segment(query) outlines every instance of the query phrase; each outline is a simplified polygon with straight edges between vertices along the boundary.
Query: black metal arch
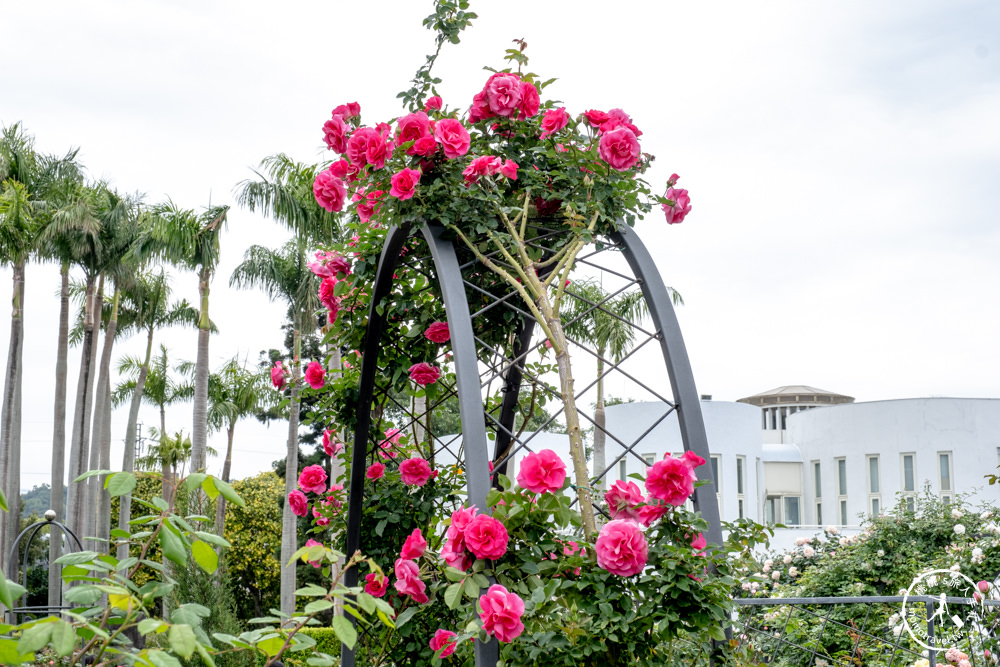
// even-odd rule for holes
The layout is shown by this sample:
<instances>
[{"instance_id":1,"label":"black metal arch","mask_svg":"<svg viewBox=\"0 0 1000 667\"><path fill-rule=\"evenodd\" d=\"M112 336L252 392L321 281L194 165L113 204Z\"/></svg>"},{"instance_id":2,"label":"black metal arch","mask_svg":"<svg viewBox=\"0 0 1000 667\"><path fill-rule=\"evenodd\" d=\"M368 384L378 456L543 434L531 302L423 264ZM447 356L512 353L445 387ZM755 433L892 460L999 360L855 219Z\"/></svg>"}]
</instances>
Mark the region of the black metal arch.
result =
<instances>
[{"instance_id":1,"label":"black metal arch","mask_svg":"<svg viewBox=\"0 0 1000 667\"><path fill-rule=\"evenodd\" d=\"M450 330L465 455L468 502L486 511L485 497L492 484L488 466L491 460L497 464L496 474L504 473L510 456L503 456L514 438L512 432L525 362L535 324L525 312L516 335L514 358L504 373L503 397L498 418L484 412L474 330L462 274L453 243L444 237L445 227L428 224L420 230L429 247L438 280ZM684 448L709 461L709 449L696 387L686 350L669 293L646 247L632 229L621 223L610 239L621 251L643 293L668 372L679 428ZM408 225L389 228L376 272L363 352L349 488L349 501L345 545L347 554L353 554L360 546L365 473L380 346L388 315L378 313L377 305L390 293L403 248L413 229ZM711 465L697 468L698 479L707 483L695 489L694 504L709 524L707 540L720 545L723 541L719 509ZM499 648L496 639L483 643L476 641L476 667L495 667ZM487 420L495 423L497 435L492 458L488 450ZM342 648L342 666L354 667L354 652ZM344 575L347 586L356 586L359 574L354 568ZM635 446L626 446L625 456ZM602 472L595 471L601 478L610 468Z\"/></svg>"},{"instance_id":2,"label":"black metal arch","mask_svg":"<svg viewBox=\"0 0 1000 667\"><path fill-rule=\"evenodd\" d=\"M22 585L27 589L28 554L32 542L39 531L46 526L50 526L50 541L52 538L52 528L59 528L67 538L71 538L76 545L75 551L73 547L73 543L66 539L71 552L83 550L81 542L74 532L61 522L46 518L25 528L15 539L8 556L7 565L7 573L15 572L14 566L19 544L24 535L28 535L21 569L22 579ZM15 624L17 615L51 614L60 610L73 608L69 605L59 605L54 607L49 605L31 606L26 606L27 592L21 599L21 606L12 608L9 611ZM54 516L54 512L50 510L45 514Z\"/></svg>"}]
</instances>

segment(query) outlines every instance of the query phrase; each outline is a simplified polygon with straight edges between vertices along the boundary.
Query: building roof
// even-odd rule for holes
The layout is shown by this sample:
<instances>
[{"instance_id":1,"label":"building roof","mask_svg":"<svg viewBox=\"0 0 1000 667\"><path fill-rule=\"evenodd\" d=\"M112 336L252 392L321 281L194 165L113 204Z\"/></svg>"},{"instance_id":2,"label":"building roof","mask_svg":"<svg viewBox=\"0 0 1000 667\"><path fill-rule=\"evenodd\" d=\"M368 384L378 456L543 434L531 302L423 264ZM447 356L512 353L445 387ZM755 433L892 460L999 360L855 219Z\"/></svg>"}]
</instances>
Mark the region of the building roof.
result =
<instances>
[{"instance_id":1,"label":"building roof","mask_svg":"<svg viewBox=\"0 0 1000 667\"><path fill-rule=\"evenodd\" d=\"M854 403L854 397L844 395L804 385L787 385L737 400L740 402L758 406L775 405L828 405L848 403Z\"/></svg>"},{"instance_id":2,"label":"building roof","mask_svg":"<svg viewBox=\"0 0 1000 667\"><path fill-rule=\"evenodd\" d=\"M801 463L803 459L798 445L790 443L784 443L780 444L764 444L762 448L762 460L765 462L796 462Z\"/></svg>"}]
</instances>

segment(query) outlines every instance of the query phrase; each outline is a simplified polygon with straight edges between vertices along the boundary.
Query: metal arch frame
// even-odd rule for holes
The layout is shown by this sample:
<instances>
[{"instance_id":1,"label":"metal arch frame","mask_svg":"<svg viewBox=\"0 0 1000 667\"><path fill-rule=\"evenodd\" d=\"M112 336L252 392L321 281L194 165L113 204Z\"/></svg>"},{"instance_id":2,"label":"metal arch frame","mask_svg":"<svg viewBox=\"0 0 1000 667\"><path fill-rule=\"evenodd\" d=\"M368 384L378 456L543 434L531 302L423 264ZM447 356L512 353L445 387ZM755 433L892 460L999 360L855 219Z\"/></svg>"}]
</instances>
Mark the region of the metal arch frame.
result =
<instances>
[{"instance_id":1,"label":"metal arch frame","mask_svg":"<svg viewBox=\"0 0 1000 667\"><path fill-rule=\"evenodd\" d=\"M51 540L51 527L58 527L63 533L72 552L73 543L67 538L72 538L76 545L76 552L83 551L81 542L74 532L61 522L54 520L42 520L25 528L15 539L8 556L7 565L7 573L11 572L19 544L22 538L30 531L27 541L21 569L22 580L24 588L27 589L28 561L28 553L32 542L38 532L44 527L49 526ZM26 606L27 592L21 597L21 606L12 608L8 610L12 617L22 614L29 614L47 612L73 608L67 604L54 607L48 605L34 606Z\"/></svg>"},{"instance_id":2,"label":"metal arch frame","mask_svg":"<svg viewBox=\"0 0 1000 667\"><path fill-rule=\"evenodd\" d=\"M426 223L421 231L428 244L436 270L449 325L466 459L467 490L469 503L486 510L485 498L491 486L488 444L478 371L475 339L463 280L453 243L444 238L445 227ZM640 286L657 331L678 414L678 422L684 447L708 461L710 456L699 399L686 349L670 296L650 254L635 232L622 222L610 237L621 249ZM402 248L412 229L410 223L388 229L375 275L362 363L351 468L345 550L349 557L359 550L368 442L381 336L385 330L386 318L375 309L390 292ZM711 466L701 466L696 471L699 481L708 482L695 489L694 504L709 524L707 540L717 544L723 543L719 509ZM499 422L509 431L513 421L520 385L523 360L509 368L504 385L505 394ZM496 640L481 642L476 639L475 667L493 667L498 660L499 646ZM525 321L517 333L517 346L522 350L529 346L533 327ZM343 667L355 667L354 651L344 647L341 654ZM345 585L352 587L358 584L358 570L352 567L345 575ZM496 446L500 452L501 440L498 436Z\"/></svg>"}]
</instances>

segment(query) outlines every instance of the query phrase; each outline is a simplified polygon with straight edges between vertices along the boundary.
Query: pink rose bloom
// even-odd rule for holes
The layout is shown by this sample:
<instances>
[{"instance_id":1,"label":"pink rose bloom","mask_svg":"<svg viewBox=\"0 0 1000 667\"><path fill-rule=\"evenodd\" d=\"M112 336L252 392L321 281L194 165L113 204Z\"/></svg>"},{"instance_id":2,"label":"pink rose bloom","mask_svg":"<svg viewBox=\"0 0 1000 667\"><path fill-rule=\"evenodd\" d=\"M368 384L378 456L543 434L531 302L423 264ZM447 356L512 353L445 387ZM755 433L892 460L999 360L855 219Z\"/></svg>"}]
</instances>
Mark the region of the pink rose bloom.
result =
<instances>
[{"instance_id":1,"label":"pink rose bloom","mask_svg":"<svg viewBox=\"0 0 1000 667\"><path fill-rule=\"evenodd\" d=\"M669 177L669 178L667 182L667 187L670 188L674 186L676 184L680 177L675 173Z\"/></svg>"},{"instance_id":2,"label":"pink rose bloom","mask_svg":"<svg viewBox=\"0 0 1000 667\"><path fill-rule=\"evenodd\" d=\"M323 527L329 526L330 519L322 514L321 513L318 508L314 505L312 512L316 525Z\"/></svg>"},{"instance_id":3,"label":"pink rose bloom","mask_svg":"<svg viewBox=\"0 0 1000 667\"><path fill-rule=\"evenodd\" d=\"M501 641L509 643L518 637L524 631L524 626L521 620L525 608L523 600L516 594L509 592L503 585L495 584L490 587L487 592L479 598L480 614L484 629Z\"/></svg>"},{"instance_id":4,"label":"pink rose bloom","mask_svg":"<svg viewBox=\"0 0 1000 667\"><path fill-rule=\"evenodd\" d=\"M601 137L599 144L599 153L601 158L613 168L619 171L627 170L638 162L640 154L640 146L635 134L627 128L622 127L608 132Z\"/></svg>"},{"instance_id":5,"label":"pink rose bloom","mask_svg":"<svg viewBox=\"0 0 1000 667\"><path fill-rule=\"evenodd\" d=\"M441 372L439 368L425 362L421 362L410 367L409 372L410 379L422 386L435 383L440 378Z\"/></svg>"},{"instance_id":6,"label":"pink rose bloom","mask_svg":"<svg viewBox=\"0 0 1000 667\"><path fill-rule=\"evenodd\" d=\"M381 463L374 463L366 469L366 477L371 480L376 480L385 476L385 465Z\"/></svg>"},{"instance_id":7,"label":"pink rose bloom","mask_svg":"<svg viewBox=\"0 0 1000 667\"><path fill-rule=\"evenodd\" d=\"M583 113L590 125L594 127L599 127L610 119L610 116L605 112L591 109L584 112Z\"/></svg>"},{"instance_id":8,"label":"pink rose bloom","mask_svg":"<svg viewBox=\"0 0 1000 667\"><path fill-rule=\"evenodd\" d=\"M322 543L310 538L305 544L305 547L322 546ZM321 561L308 561L311 566L315 568L320 568L322 563Z\"/></svg>"},{"instance_id":9,"label":"pink rose bloom","mask_svg":"<svg viewBox=\"0 0 1000 667\"><path fill-rule=\"evenodd\" d=\"M336 116L340 116L345 120L355 117L360 115L360 105L356 102L349 103L340 105L333 109L332 115Z\"/></svg>"},{"instance_id":10,"label":"pink rose bloom","mask_svg":"<svg viewBox=\"0 0 1000 667\"><path fill-rule=\"evenodd\" d=\"M555 132L567 126L569 118L564 106L556 109L550 109L545 111L541 124L543 131L539 139L544 139Z\"/></svg>"},{"instance_id":11,"label":"pink rose bloom","mask_svg":"<svg viewBox=\"0 0 1000 667\"><path fill-rule=\"evenodd\" d=\"M474 517L465 528L464 533L465 546L479 559L496 559L501 557L506 553L509 540L509 536L505 527L500 521L488 515L482 514Z\"/></svg>"},{"instance_id":12,"label":"pink rose bloom","mask_svg":"<svg viewBox=\"0 0 1000 667\"><path fill-rule=\"evenodd\" d=\"M335 323L340 309L340 301L341 300L337 299L327 305L328 311L328 322L331 324Z\"/></svg>"},{"instance_id":13,"label":"pink rose bloom","mask_svg":"<svg viewBox=\"0 0 1000 667\"><path fill-rule=\"evenodd\" d=\"M455 119L446 118L437 122L434 129L434 138L442 145L446 158L453 159L463 156L468 152L471 140L470 135L461 122Z\"/></svg>"},{"instance_id":14,"label":"pink rose bloom","mask_svg":"<svg viewBox=\"0 0 1000 667\"><path fill-rule=\"evenodd\" d=\"M396 560L394 568L396 579L394 586L399 593L411 596L416 603L426 603L429 599L426 594L426 585L419 577L419 568L414 560L408 560L400 558Z\"/></svg>"},{"instance_id":15,"label":"pink rose bloom","mask_svg":"<svg viewBox=\"0 0 1000 667\"><path fill-rule=\"evenodd\" d=\"M298 485L304 492L320 493L324 493L326 489L327 474L321 465L312 465L304 468L299 477L298 481Z\"/></svg>"},{"instance_id":16,"label":"pink rose bloom","mask_svg":"<svg viewBox=\"0 0 1000 667\"><path fill-rule=\"evenodd\" d=\"M308 503L307 498L303 492L299 490L292 490L288 496L288 503L292 511L296 516L305 517L308 513Z\"/></svg>"},{"instance_id":17,"label":"pink rose bloom","mask_svg":"<svg viewBox=\"0 0 1000 667\"><path fill-rule=\"evenodd\" d=\"M318 251L315 255L316 261L312 262L308 264L309 269L317 276L322 278L329 277L335 278L341 273L347 275L351 274L351 266L349 261L341 255L335 252L329 251Z\"/></svg>"},{"instance_id":18,"label":"pink rose bloom","mask_svg":"<svg viewBox=\"0 0 1000 667\"><path fill-rule=\"evenodd\" d=\"M345 448L344 443L336 442L332 439L333 434L331 430L325 429L323 436L323 446L325 453L329 456L335 456Z\"/></svg>"},{"instance_id":19,"label":"pink rose bloom","mask_svg":"<svg viewBox=\"0 0 1000 667\"><path fill-rule=\"evenodd\" d=\"M693 493L696 476L692 467L687 461L669 456L663 460L658 462L649 468L645 485L651 498L663 500L672 505L677 506L683 505L689 496Z\"/></svg>"},{"instance_id":20,"label":"pink rose bloom","mask_svg":"<svg viewBox=\"0 0 1000 667\"><path fill-rule=\"evenodd\" d=\"M286 379L287 372L282 363L280 360L275 362L270 371L271 379L273 384L276 389L281 390L284 388Z\"/></svg>"},{"instance_id":21,"label":"pink rose bloom","mask_svg":"<svg viewBox=\"0 0 1000 667\"><path fill-rule=\"evenodd\" d=\"M429 463L424 459L419 457L415 457L402 461L399 465L399 469L403 484L410 486L424 486L431 476L431 469Z\"/></svg>"},{"instance_id":22,"label":"pink rose bloom","mask_svg":"<svg viewBox=\"0 0 1000 667\"><path fill-rule=\"evenodd\" d=\"M483 176L497 173L501 166L500 159L494 156L484 156L473 159L469 166L463 172L465 182L467 187L476 182Z\"/></svg>"},{"instance_id":23,"label":"pink rose bloom","mask_svg":"<svg viewBox=\"0 0 1000 667\"><path fill-rule=\"evenodd\" d=\"M527 118L535 116L539 111L540 99L537 88L532 84L528 82L520 82L520 93L521 99L518 108L519 112L518 119L523 120Z\"/></svg>"},{"instance_id":24,"label":"pink rose bloom","mask_svg":"<svg viewBox=\"0 0 1000 667\"><path fill-rule=\"evenodd\" d=\"M595 544L595 549L598 565L612 574L625 577L632 576L643 571L648 559L648 548L646 540L641 530L636 523L626 520L612 520L603 527Z\"/></svg>"},{"instance_id":25,"label":"pink rose bloom","mask_svg":"<svg viewBox=\"0 0 1000 667\"><path fill-rule=\"evenodd\" d=\"M612 519L640 519L639 504L647 502L636 483L618 480L604 495Z\"/></svg>"},{"instance_id":26,"label":"pink rose bloom","mask_svg":"<svg viewBox=\"0 0 1000 667\"><path fill-rule=\"evenodd\" d=\"M397 143L401 145L410 142L415 142L420 139L426 137L431 137L430 120L425 112L415 112L399 118L397 125ZM416 154L412 146L406 150L406 154L411 155Z\"/></svg>"},{"instance_id":27,"label":"pink rose bloom","mask_svg":"<svg viewBox=\"0 0 1000 667\"><path fill-rule=\"evenodd\" d=\"M691 546L696 552L700 552L704 550L707 545L707 541L703 533L698 533L691 541Z\"/></svg>"},{"instance_id":28,"label":"pink rose bloom","mask_svg":"<svg viewBox=\"0 0 1000 667\"><path fill-rule=\"evenodd\" d=\"M390 157L395 146L392 140L391 129L387 124L384 129L380 123L381 130L368 135L368 138L365 153L365 157L368 163L376 169L380 169L384 167L386 161Z\"/></svg>"},{"instance_id":29,"label":"pink rose bloom","mask_svg":"<svg viewBox=\"0 0 1000 667\"><path fill-rule=\"evenodd\" d=\"M439 554L448 566L465 571L473 564L473 559L467 553L464 545L464 541L460 540L447 539L441 549Z\"/></svg>"},{"instance_id":30,"label":"pink rose bloom","mask_svg":"<svg viewBox=\"0 0 1000 667\"><path fill-rule=\"evenodd\" d=\"M312 361L308 365L304 374L304 377L307 383L314 389L319 389L323 387L325 383L325 374L326 372L320 363L316 361Z\"/></svg>"},{"instance_id":31,"label":"pink rose bloom","mask_svg":"<svg viewBox=\"0 0 1000 667\"><path fill-rule=\"evenodd\" d=\"M378 214L381 209L381 205L378 200L384 193L380 190L376 190L369 193L357 193L352 197L352 201L358 201L356 211L362 223L368 223L373 216Z\"/></svg>"},{"instance_id":32,"label":"pink rose bloom","mask_svg":"<svg viewBox=\"0 0 1000 667\"><path fill-rule=\"evenodd\" d=\"M535 493L542 493L555 491L561 489L566 476L566 465L554 451L546 449L536 453L531 453L524 457L519 467L517 482L519 486Z\"/></svg>"},{"instance_id":33,"label":"pink rose bloom","mask_svg":"<svg viewBox=\"0 0 1000 667\"><path fill-rule=\"evenodd\" d=\"M517 180L517 174L518 164L508 158L500 168L500 173L505 177L511 180Z\"/></svg>"},{"instance_id":34,"label":"pink rose bloom","mask_svg":"<svg viewBox=\"0 0 1000 667\"><path fill-rule=\"evenodd\" d=\"M405 559L417 559L423 555L427 547L427 543L419 529L415 529L405 541L401 551L400 558Z\"/></svg>"},{"instance_id":35,"label":"pink rose bloom","mask_svg":"<svg viewBox=\"0 0 1000 667\"><path fill-rule=\"evenodd\" d=\"M492 77L485 88L486 96L491 112L499 116L509 116L518 111L521 100L521 93L520 80L516 75L505 75Z\"/></svg>"},{"instance_id":36,"label":"pink rose bloom","mask_svg":"<svg viewBox=\"0 0 1000 667\"><path fill-rule=\"evenodd\" d=\"M495 115L490 109L485 90L474 95L472 105L469 112L469 122L474 123L494 117Z\"/></svg>"},{"instance_id":37,"label":"pink rose bloom","mask_svg":"<svg viewBox=\"0 0 1000 667\"><path fill-rule=\"evenodd\" d=\"M369 141L377 141L382 139L377 131L371 128L363 127L354 131L348 139L346 149L346 155L352 166L360 168L367 164L367 154Z\"/></svg>"},{"instance_id":38,"label":"pink rose bloom","mask_svg":"<svg viewBox=\"0 0 1000 667\"><path fill-rule=\"evenodd\" d=\"M439 657L442 658L448 657L453 654L457 646L457 642L455 641L456 633L442 629L438 629L429 643L430 648L435 651L440 651Z\"/></svg>"},{"instance_id":39,"label":"pink rose bloom","mask_svg":"<svg viewBox=\"0 0 1000 667\"><path fill-rule=\"evenodd\" d=\"M343 208L346 197L346 189L342 180L331 173L329 169L319 173L316 178L313 185L314 196L317 202L321 207L330 212L340 212Z\"/></svg>"},{"instance_id":40,"label":"pink rose bloom","mask_svg":"<svg viewBox=\"0 0 1000 667\"><path fill-rule=\"evenodd\" d=\"M464 541L464 534L466 529L477 514L477 508L474 506L466 508L464 507L453 512L450 525L447 530L446 534L447 538L460 541Z\"/></svg>"},{"instance_id":41,"label":"pink rose bloom","mask_svg":"<svg viewBox=\"0 0 1000 667\"><path fill-rule=\"evenodd\" d=\"M425 106L425 111L436 110L440 110L443 105L443 101L441 97L437 96L432 96L426 101Z\"/></svg>"},{"instance_id":42,"label":"pink rose bloom","mask_svg":"<svg viewBox=\"0 0 1000 667\"><path fill-rule=\"evenodd\" d=\"M630 130L638 137L644 134L633 124L630 116L620 109L611 109L608 113L609 118L606 122L602 124L602 132L608 132L619 127L624 127Z\"/></svg>"},{"instance_id":43,"label":"pink rose bloom","mask_svg":"<svg viewBox=\"0 0 1000 667\"><path fill-rule=\"evenodd\" d=\"M690 199L687 190L669 187L664 197L673 202L671 206L669 202L661 205L664 212L668 224L680 224L691 210Z\"/></svg>"},{"instance_id":44,"label":"pink rose bloom","mask_svg":"<svg viewBox=\"0 0 1000 667\"><path fill-rule=\"evenodd\" d=\"M706 460L692 451L685 451L680 458L687 463L692 469L705 464Z\"/></svg>"},{"instance_id":45,"label":"pink rose bloom","mask_svg":"<svg viewBox=\"0 0 1000 667\"><path fill-rule=\"evenodd\" d=\"M342 179L348 178L351 174L351 168L347 160L342 159L332 163L327 169L335 176Z\"/></svg>"},{"instance_id":46,"label":"pink rose bloom","mask_svg":"<svg viewBox=\"0 0 1000 667\"><path fill-rule=\"evenodd\" d=\"M650 526L665 515L669 508L666 504L659 503L645 505L639 509L639 519L646 527Z\"/></svg>"},{"instance_id":47,"label":"pink rose bloom","mask_svg":"<svg viewBox=\"0 0 1000 667\"><path fill-rule=\"evenodd\" d=\"M337 279L328 277L323 279L318 290L318 297L321 304L329 310L334 311L339 311L339 300L334 294Z\"/></svg>"},{"instance_id":48,"label":"pink rose bloom","mask_svg":"<svg viewBox=\"0 0 1000 667\"><path fill-rule=\"evenodd\" d=\"M391 177L391 188L389 194L401 200L405 200L410 198L414 195L416 186L420 179L421 171L408 168L405 168Z\"/></svg>"},{"instance_id":49,"label":"pink rose bloom","mask_svg":"<svg viewBox=\"0 0 1000 667\"><path fill-rule=\"evenodd\" d=\"M331 119L326 121L323 126L324 141L329 149L341 154L346 151L347 139L347 126L341 116L333 116Z\"/></svg>"},{"instance_id":50,"label":"pink rose bloom","mask_svg":"<svg viewBox=\"0 0 1000 667\"><path fill-rule=\"evenodd\" d=\"M425 157L430 157L437 151L437 140L432 136L425 136L415 141L411 149L413 155L417 155Z\"/></svg>"},{"instance_id":51,"label":"pink rose bloom","mask_svg":"<svg viewBox=\"0 0 1000 667\"><path fill-rule=\"evenodd\" d=\"M365 592L372 596L380 598L384 596L387 591L388 585L388 578L375 573L370 573L366 575L366 583L364 589Z\"/></svg>"},{"instance_id":52,"label":"pink rose bloom","mask_svg":"<svg viewBox=\"0 0 1000 667\"><path fill-rule=\"evenodd\" d=\"M435 321L425 330L424 335L427 339L438 344L442 344L450 340L450 332L447 322L439 321Z\"/></svg>"}]
</instances>

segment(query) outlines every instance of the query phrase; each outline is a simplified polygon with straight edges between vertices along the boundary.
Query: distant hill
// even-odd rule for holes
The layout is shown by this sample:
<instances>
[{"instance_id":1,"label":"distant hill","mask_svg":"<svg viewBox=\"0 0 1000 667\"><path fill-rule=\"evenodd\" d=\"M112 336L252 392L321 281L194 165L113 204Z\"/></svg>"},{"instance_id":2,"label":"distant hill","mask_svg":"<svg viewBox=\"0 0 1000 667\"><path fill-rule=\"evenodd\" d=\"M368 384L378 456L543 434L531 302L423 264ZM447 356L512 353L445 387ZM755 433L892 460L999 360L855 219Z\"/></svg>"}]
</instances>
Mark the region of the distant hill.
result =
<instances>
[{"instance_id":1,"label":"distant hill","mask_svg":"<svg viewBox=\"0 0 1000 667\"><path fill-rule=\"evenodd\" d=\"M21 495L21 517L24 518L34 515L41 518L50 507L51 489L49 484L43 484L33 487L30 491L26 492ZM66 499L66 493L64 488L64 504Z\"/></svg>"}]
</instances>

